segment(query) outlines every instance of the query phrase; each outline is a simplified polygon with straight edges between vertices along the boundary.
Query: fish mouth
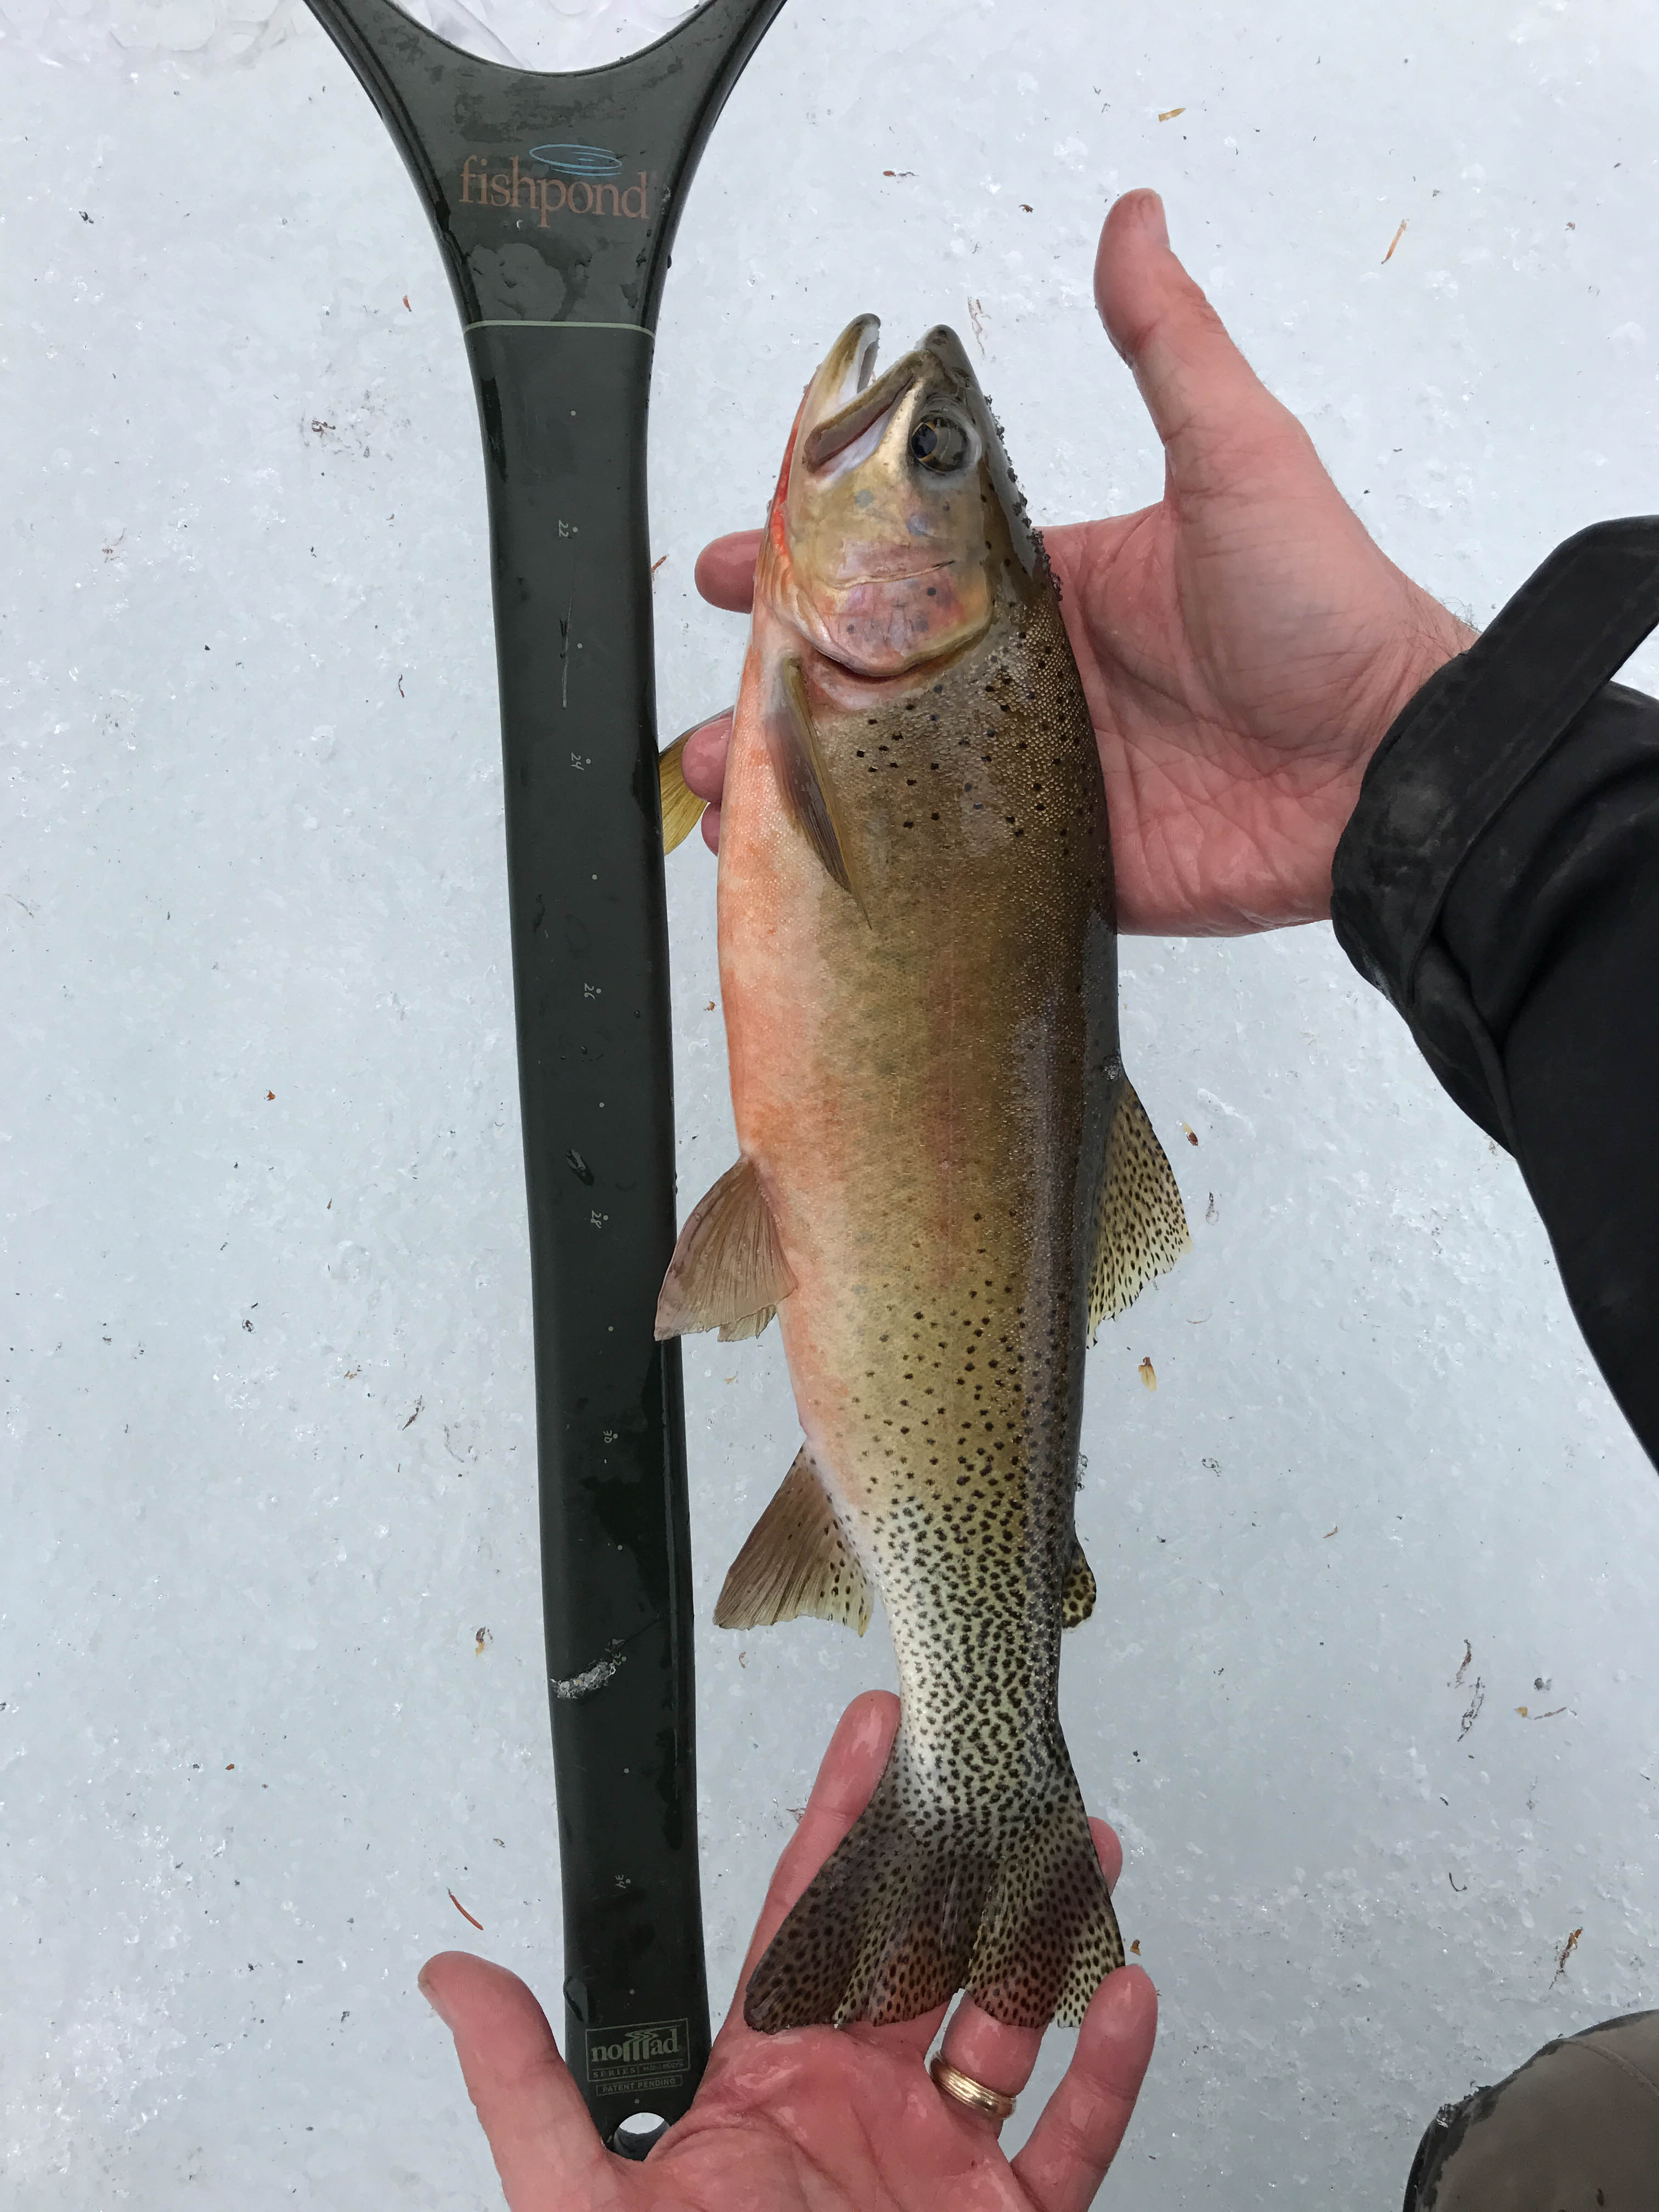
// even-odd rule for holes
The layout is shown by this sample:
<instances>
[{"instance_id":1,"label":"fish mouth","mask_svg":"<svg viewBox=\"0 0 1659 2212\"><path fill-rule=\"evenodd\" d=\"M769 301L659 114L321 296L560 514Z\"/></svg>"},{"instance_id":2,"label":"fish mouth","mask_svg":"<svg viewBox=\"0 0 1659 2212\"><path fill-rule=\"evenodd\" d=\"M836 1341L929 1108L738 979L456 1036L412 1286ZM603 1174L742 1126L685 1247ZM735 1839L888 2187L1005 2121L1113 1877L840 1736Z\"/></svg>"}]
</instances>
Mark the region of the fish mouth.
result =
<instances>
[{"instance_id":1,"label":"fish mouth","mask_svg":"<svg viewBox=\"0 0 1659 2212\"><path fill-rule=\"evenodd\" d=\"M857 402L869 386L878 349L880 325L878 317L866 313L854 318L841 333L809 382L802 407L802 430L805 436L818 422L838 415Z\"/></svg>"},{"instance_id":2,"label":"fish mouth","mask_svg":"<svg viewBox=\"0 0 1659 2212\"><path fill-rule=\"evenodd\" d=\"M862 385L851 401L815 424L804 441L801 455L807 467L819 470L886 416L915 383L922 373L922 362L912 354L896 362L872 384ZM872 317L867 348L860 362L861 378L867 379L874 356L878 325Z\"/></svg>"},{"instance_id":3,"label":"fish mouth","mask_svg":"<svg viewBox=\"0 0 1659 2212\"><path fill-rule=\"evenodd\" d=\"M946 391L963 380L973 386L973 374L954 332L939 325L872 381L880 326L878 317L867 314L857 318L840 336L809 386L803 411L799 457L809 471L823 473L855 446L865 451L878 441L881 426L915 387L942 375Z\"/></svg>"}]
</instances>

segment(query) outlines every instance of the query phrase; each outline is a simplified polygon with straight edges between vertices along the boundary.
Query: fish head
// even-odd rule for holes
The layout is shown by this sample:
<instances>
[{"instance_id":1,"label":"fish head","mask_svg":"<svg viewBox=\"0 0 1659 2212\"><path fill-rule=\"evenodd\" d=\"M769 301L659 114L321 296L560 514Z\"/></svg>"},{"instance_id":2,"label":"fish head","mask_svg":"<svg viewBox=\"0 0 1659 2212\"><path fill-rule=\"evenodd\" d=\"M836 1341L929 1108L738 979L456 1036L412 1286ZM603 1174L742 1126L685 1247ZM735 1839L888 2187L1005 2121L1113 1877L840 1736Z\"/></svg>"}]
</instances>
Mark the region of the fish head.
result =
<instances>
[{"instance_id":1,"label":"fish head","mask_svg":"<svg viewBox=\"0 0 1659 2212\"><path fill-rule=\"evenodd\" d=\"M808 386L785 457L761 556L756 589L823 655L861 676L890 678L961 652L989 628L1003 599L1031 586L1042 557L1010 471L1000 433L959 338L942 325L878 377L874 373L878 321L865 315L847 326Z\"/></svg>"}]
</instances>

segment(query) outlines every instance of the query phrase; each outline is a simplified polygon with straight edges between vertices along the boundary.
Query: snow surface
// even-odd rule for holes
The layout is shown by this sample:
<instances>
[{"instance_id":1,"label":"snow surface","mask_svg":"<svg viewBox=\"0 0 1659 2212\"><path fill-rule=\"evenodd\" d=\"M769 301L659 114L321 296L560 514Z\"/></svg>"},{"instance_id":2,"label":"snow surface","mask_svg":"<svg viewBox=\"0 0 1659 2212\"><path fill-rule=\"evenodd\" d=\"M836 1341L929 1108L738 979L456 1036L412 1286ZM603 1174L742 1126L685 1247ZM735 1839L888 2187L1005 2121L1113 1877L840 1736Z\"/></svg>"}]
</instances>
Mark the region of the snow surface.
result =
<instances>
[{"instance_id":1,"label":"snow surface","mask_svg":"<svg viewBox=\"0 0 1659 2212\"><path fill-rule=\"evenodd\" d=\"M0 1794L0 2176L26 2212L165 2206L473 2209L498 2200L446 2036L413 1988L424 1955L465 1941L558 1992L557 1874L536 1561L527 1298L481 462L456 320L423 217L379 121L331 47L291 0L0 0L0 696L4 733ZM1125 945L1125 1054L1187 1191L1196 1251L1094 1354L1080 1520L1103 1604L1067 1648L1066 1720L1085 1791L1126 1838L1121 1917L1163 1991L1163 2034L1108 2204L1394 2208L1419 2131L1441 2100L1507 2071L1547 2037L1659 1997L1653 1684L1659 1490L1585 1355L1515 1168L1441 1096L1399 1024L1319 927L1241 943ZM1088 273L1103 206L1133 183L1164 190L1177 246L1391 555L1478 621L1567 532L1598 515L1659 509L1653 239L1659 23L1616 0L1227 6L789 3L732 98L688 203L657 347L653 504L664 734L732 694L743 629L691 592L702 539L758 518L804 376L854 311L883 313L890 351L939 317L982 331L983 371L1038 514L1066 520L1154 497L1159 459L1130 381L1094 322ZM700 1642L705 1884L716 2004L841 1703L890 1673L885 1644L808 1625ZM796 1446L776 1336L688 1352L700 1613ZM695 845L671 863L684 1206L732 1154L713 945L714 871ZM595 53L670 19L570 11Z\"/></svg>"}]
</instances>

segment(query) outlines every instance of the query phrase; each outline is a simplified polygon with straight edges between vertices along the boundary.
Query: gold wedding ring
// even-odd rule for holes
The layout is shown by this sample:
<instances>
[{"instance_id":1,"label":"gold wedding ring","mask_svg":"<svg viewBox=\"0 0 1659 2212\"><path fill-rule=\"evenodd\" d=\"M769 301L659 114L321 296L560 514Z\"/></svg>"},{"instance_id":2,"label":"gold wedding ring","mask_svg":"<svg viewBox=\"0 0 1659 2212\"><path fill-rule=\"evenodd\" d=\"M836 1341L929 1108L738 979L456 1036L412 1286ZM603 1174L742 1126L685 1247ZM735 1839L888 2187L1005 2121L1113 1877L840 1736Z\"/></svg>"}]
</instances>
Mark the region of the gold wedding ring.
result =
<instances>
[{"instance_id":1,"label":"gold wedding ring","mask_svg":"<svg viewBox=\"0 0 1659 2212\"><path fill-rule=\"evenodd\" d=\"M929 2071L939 2091L968 2109L982 2114L998 2123L1006 2120L1015 2112L1016 2100L995 2090L960 2071L939 2054L932 2060Z\"/></svg>"}]
</instances>

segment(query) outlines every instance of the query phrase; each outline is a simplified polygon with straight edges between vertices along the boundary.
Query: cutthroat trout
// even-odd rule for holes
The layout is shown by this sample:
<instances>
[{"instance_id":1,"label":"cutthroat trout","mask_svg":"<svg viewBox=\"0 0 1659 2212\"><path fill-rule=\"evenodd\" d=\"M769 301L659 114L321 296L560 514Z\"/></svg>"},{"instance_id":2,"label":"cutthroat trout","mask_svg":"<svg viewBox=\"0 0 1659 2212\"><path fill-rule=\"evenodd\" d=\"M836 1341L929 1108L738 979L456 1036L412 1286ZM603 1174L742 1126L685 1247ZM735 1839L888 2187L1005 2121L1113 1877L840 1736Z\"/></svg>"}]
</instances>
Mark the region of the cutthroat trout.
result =
<instances>
[{"instance_id":1,"label":"cutthroat trout","mask_svg":"<svg viewBox=\"0 0 1659 2212\"><path fill-rule=\"evenodd\" d=\"M1073 1525L1086 1338L1188 1245L1176 1184L1118 1060L1114 892L1105 797L1094 733L1047 561L961 343L943 327L872 380L878 323L864 317L844 331L805 391L769 510L725 787L719 871L719 951L739 1159L689 1217L660 1294L658 1336L718 1327L724 1339L756 1335L777 1313L805 1442L726 1579L716 1621L748 1628L813 1613L864 1629L878 1592L897 1650L903 1717L889 1763L867 1808L791 1912L750 1981L744 2013L756 2029L911 2019L962 1989L1008 2024L1074 2023L1124 1949L1057 1716L1060 1630L1091 1611L1096 1589ZM685 812L672 748L664 759L665 814Z\"/></svg>"}]
</instances>

